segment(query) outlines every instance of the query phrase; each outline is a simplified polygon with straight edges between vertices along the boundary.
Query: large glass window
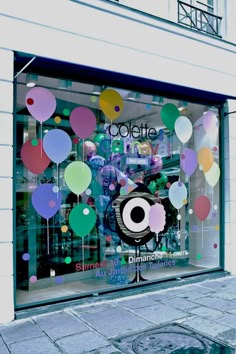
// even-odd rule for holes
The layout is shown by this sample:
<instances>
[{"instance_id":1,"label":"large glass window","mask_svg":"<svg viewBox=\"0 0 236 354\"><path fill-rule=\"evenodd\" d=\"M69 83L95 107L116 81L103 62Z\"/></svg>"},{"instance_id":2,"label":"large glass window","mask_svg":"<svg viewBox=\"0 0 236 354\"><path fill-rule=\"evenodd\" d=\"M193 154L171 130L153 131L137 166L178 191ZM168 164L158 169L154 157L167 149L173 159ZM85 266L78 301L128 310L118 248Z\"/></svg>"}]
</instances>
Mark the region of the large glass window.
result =
<instances>
[{"instance_id":1,"label":"large glass window","mask_svg":"<svg viewBox=\"0 0 236 354\"><path fill-rule=\"evenodd\" d=\"M16 129L16 236L17 302L18 306L61 298L77 296L117 288L128 287L143 281L154 281L212 270L220 266L219 218L220 214L219 191L220 168L219 157L219 115L217 107L189 102L108 86L98 86L36 75L36 87L27 87L29 76L23 73L17 77L15 113Z\"/></svg>"}]
</instances>

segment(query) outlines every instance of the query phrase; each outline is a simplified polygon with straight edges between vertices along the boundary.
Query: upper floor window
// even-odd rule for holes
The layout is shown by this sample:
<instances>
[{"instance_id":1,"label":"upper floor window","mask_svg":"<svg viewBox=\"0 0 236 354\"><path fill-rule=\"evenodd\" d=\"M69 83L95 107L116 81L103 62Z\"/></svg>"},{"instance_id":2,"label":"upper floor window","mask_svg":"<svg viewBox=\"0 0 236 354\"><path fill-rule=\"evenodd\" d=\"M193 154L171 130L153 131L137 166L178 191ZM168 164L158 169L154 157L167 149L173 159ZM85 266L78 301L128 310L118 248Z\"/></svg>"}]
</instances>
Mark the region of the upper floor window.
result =
<instances>
[{"instance_id":1,"label":"upper floor window","mask_svg":"<svg viewBox=\"0 0 236 354\"><path fill-rule=\"evenodd\" d=\"M219 37L221 37L220 32L220 23L222 19L221 17L215 14L215 8L214 0L187 0L185 1L178 1L178 22L194 29Z\"/></svg>"}]
</instances>

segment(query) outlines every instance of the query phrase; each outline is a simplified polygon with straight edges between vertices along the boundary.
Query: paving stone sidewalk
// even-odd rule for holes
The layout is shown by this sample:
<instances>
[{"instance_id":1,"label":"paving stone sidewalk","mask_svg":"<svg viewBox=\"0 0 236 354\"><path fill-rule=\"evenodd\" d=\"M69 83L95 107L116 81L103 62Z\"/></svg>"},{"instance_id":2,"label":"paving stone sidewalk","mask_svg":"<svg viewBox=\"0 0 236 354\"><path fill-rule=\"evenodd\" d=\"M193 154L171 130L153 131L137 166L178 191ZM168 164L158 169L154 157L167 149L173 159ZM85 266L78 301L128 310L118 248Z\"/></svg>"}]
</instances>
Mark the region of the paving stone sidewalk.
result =
<instances>
[{"instance_id":1,"label":"paving stone sidewalk","mask_svg":"<svg viewBox=\"0 0 236 354\"><path fill-rule=\"evenodd\" d=\"M138 331L142 332L152 328L156 325L160 325L171 322L181 324L200 333L214 337L236 348L236 276L227 276L214 280L208 280L188 285L184 285L168 289L149 292L143 294L124 297L91 304L67 307L62 310L13 321L9 324L0 326L0 354L55 354L59 353L74 354L113 354L124 353L111 344L115 337Z\"/></svg>"}]
</instances>

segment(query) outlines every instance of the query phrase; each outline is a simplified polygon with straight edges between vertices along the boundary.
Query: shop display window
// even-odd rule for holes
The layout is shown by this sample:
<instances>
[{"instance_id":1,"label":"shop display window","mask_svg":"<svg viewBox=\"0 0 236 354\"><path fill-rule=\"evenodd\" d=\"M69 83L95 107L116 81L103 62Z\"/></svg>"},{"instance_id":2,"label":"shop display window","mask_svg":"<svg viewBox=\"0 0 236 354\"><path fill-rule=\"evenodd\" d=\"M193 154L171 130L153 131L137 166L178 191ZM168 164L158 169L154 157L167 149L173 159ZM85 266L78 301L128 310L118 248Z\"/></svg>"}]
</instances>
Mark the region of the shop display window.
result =
<instances>
[{"instance_id":1,"label":"shop display window","mask_svg":"<svg viewBox=\"0 0 236 354\"><path fill-rule=\"evenodd\" d=\"M16 150L15 177L16 267L17 305L21 306L105 291L116 288L126 288L145 281L155 282L159 280L179 277L218 268L220 264L220 155L219 136L220 126L219 107L191 102L104 85L96 85L53 78L38 75L36 86L27 88L27 74L21 73L16 84L15 123Z\"/></svg>"}]
</instances>

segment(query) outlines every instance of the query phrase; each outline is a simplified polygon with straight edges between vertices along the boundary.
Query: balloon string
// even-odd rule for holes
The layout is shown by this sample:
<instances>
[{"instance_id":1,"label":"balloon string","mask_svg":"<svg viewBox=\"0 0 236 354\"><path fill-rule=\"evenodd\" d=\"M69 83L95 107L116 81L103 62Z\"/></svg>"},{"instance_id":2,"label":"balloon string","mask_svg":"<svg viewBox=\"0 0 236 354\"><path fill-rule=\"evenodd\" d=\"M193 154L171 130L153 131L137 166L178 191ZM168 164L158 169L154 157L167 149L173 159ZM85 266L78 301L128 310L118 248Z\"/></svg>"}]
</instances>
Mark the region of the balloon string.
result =
<instances>
[{"instance_id":1,"label":"balloon string","mask_svg":"<svg viewBox=\"0 0 236 354\"><path fill-rule=\"evenodd\" d=\"M178 233L180 229L180 220L178 220ZM179 214L179 208L178 210L178 216Z\"/></svg>"},{"instance_id":2,"label":"balloon string","mask_svg":"<svg viewBox=\"0 0 236 354\"><path fill-rule=\"evenodd\" d=\"M58 162L57 165L57 187L58 185L57 192L57 200L58 198L59 184L60 184L59 181L59 171Z\"/></svg>"},{"instance_id":3,"label":"balloon string","mask_svg":"<svg viewBox=\"0 0 236 354\"><path fill-rule=\"evenodd\" d=\"M203 220L202 222L202 249L203 247Z\"/></svg>"},{"instance_id":4,"label":"balloon string","mask_svg":"<svg viewBox=\"0 0 236 354\"><path fill-rule=\"evenodd\" d=\"M190 175L188 178L188 183L189 197L189 206L190 204L190 199L191 195L190 192L191 194L190 183Z\"/></svg>"},{"instance_id":5,"label":"balloon string","mask_svg":"<svg viewBox=\"0 0 236 354\"><path fill-rule=\"evenodd\" d=\"M49 221L47 218L47 253L49 256Z\"/></svg>"},{"instance_id":6,"label":"balloon string","mask_svg":"<svg viewBox=\"0 0 236 354\"><path fill-rule=\"evenodd\" d=\"M83 272L84 270L84 237L82 237L82 256L83 268Z\"/></svg>"},{"instance_id":7,"label":"balloon string","mask_svg":"<svg viewBox=\"0 0 236 354\"><path fill-rule=\"evenodd\" d=\"M83 141L82 146L82 151L83 149L82 153L83 157L82 155L83 167L83 172L84 170L84 139L81 141Z\"/></svg>"},{"instance_id":8,"label":"balloon string","mask_svg":"<svg viewBox=\"0 0 236 354\"><path fill-rule=\"evenodd\" d=\"M110 156L110 160L112 160L112 135L110 135L110 147L111 151ZM112 126L112 119L110 122L110 126Z\"/></svg>"},{"instance_id":9,"label":"balloon string","mask_svg":"<svg viewBox=\"0 0 236 354\"><path fill-rule=\"evenodd\" d=\"M214 189L212 186L212 209L214 209Z\"/></svg>"},{"instance_id":10,"label":"balloon string","mask_svg":"<svg viewBox=\"0 0 236 354\"><path fill-rule=\"evenodd\" d=\"M42 122L40 122L40 132L41 146L41 159L42 157L42 149L43 145L42 136Z\"/></svg>"}]
</instances>

